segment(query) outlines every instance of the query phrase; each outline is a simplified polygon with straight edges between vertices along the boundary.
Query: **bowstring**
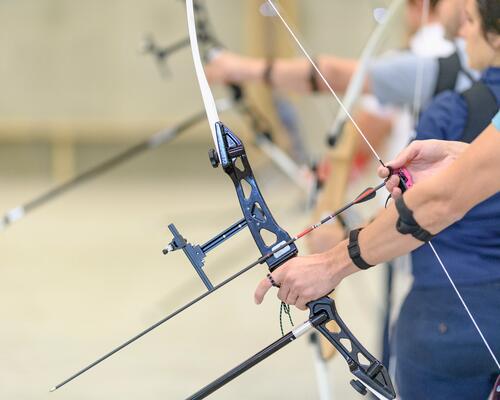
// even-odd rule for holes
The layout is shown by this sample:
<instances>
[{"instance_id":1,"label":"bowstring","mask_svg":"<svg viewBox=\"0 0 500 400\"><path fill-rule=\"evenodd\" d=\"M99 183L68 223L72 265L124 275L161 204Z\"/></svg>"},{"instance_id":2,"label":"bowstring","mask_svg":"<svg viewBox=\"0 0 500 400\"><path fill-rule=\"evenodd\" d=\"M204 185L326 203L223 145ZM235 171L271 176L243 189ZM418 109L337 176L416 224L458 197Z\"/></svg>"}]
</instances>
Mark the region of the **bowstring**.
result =
<instances>
[{"instance_id":1,"label":"bowstring","mask_svg":"<svg viewBox=\"0 0 500 400\"><path fill-rule=\"evenodd\" d=\"M358 125L341 100L324 76L314 61L299 40L296 35L282 15L278 8L273 2L272 0L267 0L268 4L272 7L274 11L288 31L297 45L320 77L323 82L345 113L357 131L361 136L381 165L385 167L385 165L376 151L361 130ZM480 337L496 365L500 371L500 364L483 333L457 287L438 253L431 242L428 242L439 263L446 275L474 326L478 332ZM426 11L425 13L425 9L422 18L424 19ZM424 5L430 0L425 0Z\"/></svg>"}]
</instances>

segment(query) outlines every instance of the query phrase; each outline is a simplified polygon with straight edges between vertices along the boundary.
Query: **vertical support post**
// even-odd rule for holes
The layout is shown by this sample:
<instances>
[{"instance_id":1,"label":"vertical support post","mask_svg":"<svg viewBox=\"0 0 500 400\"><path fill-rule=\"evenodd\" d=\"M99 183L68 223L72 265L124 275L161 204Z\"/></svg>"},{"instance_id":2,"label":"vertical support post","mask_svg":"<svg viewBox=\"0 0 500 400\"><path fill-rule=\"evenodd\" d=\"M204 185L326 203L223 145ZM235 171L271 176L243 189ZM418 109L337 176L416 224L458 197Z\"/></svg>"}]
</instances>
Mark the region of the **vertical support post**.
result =
<instances>
[{"instance_id":1,"label":"vertical support post","mask_svg":"<svg viewBox=\"0 0 500 400\"><path fill-rule=\"evenodd\" d=\"M329 179L325 182L316 207L312 217L314 221L321 219L324 215L341 206L344 202L352 161L358 138L353 126L349 123L347 123L336 145L328 151L327 157L332 169ZM336 349L326 340L321 336L319 340L323 357L326 361L330 359L336 354ZM337 218L333 221L331 226L325 227L321 234L324 234L326 228L329 234L340 239L344 237L344 230ZM335 325L334 321L329 323L328 327L332 329ZM319 249L312 249L313 253Z\"/></svg>"},{"instance_id":2,"label":"vertical support post","mask_svg":"<svg viewBox=\"0 0 500 400\"><path fill-rule=\"evenodd\" d=\"M294 49L290 42L286 32L279 25L275 24L271 18L267 18L260 13L260 8L264 2L261 0L250 0L245 2L244 13L245 23L246 53L252 56L268 58L285 57L290 57L295 54ZM278 146L288 151L291 149L291 143L285 132L285 128L280 121L272 97L272 91L264 85L253 85L247 88L247 94L252 99L258 99L258 110L271 122L273 133L273 138ZM280 2L294 22L297 20L297 0L284 0Z\"/></svg>"},{"instance_id":3,"label":"vertical support post","mask_svg":"<svg viewBox=\"0 0 500 400\"><path fill-rule=\"evenodd\" d=\"M57 184L68 180L75 175L75 158L74 143L71 136L72 132L69 126L63 125L55 128L51 135L51 157L52 175L53 179Z\"/></svg>"}]
</instances>

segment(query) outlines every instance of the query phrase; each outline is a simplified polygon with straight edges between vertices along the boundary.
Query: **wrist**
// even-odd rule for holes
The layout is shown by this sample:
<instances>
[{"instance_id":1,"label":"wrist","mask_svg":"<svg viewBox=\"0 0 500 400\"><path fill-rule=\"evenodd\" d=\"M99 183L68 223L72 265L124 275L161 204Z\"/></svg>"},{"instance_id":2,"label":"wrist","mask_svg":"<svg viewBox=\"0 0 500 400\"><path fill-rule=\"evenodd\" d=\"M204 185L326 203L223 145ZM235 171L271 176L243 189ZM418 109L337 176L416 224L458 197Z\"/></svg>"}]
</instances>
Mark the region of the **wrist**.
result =
<instances>
[{"instance_id":1,"label":"wrist","mask_svg":"<svg viewBox=\"0 0 500 400\"><path fill-rule=\"evenodd\" d=\"M456 159L459 156L466 150L469 145L468 143L455 141L451 141L449 142L450 143L446 142L448 145L448 155L452 157L452 159Z\"/></svg>"},{"instance_id":2,"label":"wrist","mask_svg":"<svg viewBox=\"0 0 500 400\"><path fill-rule=\"evenodd\" d=\"M251 61L249 64L248 73L247 77L249 81L260 82L264 82L264 79L268 65L268 63L265 59L261 58L251 59Z\"/></svg>"},{"instance_id":3,"label":"wrist","mask_svg":"<svg viewBox=\"0 0 500 400\"><path fill-rule=\"evenodd\" d=\"M349 255L348 250L348 240L344 240L330 250L326 252L327 260L328 266L329 264L329 269L336 278L341 280L350 275L357 272L362 271L352 261Z\"/></svg>"}]
</instances>

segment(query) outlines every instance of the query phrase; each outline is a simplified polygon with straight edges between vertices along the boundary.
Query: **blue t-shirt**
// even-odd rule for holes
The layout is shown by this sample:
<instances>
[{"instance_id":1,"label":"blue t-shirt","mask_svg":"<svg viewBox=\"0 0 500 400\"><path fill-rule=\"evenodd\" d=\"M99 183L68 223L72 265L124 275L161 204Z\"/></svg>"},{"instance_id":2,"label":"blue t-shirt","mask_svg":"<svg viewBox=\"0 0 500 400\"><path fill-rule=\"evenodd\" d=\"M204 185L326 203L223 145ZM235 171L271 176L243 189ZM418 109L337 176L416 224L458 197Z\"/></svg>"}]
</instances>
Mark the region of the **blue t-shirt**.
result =
<instances>
[{"instance_id":1,"label":"blue t-shirt","mask_svg":"<svg viewBox=\"0 0 500 400\"><path fill-rule=\"evenodd\" d=\"M464 218L449 227L437 235L432 241L444 264L457 284L474 284L496 280L500 280L500 192L476 206L467 213ZM458 92L446 91L437 96L422 115L417 128L417 139L422 140L428 139L459 140L467 122L468 112L466 101ZM420 287L449 286L449 282L428 245L424 245L412 253L413 274L415 278L414 285ZM498 105L500 105L500 68L489 68L481 75L481 81L487 85L496 96Z\"/></svg>"}]
</instances>

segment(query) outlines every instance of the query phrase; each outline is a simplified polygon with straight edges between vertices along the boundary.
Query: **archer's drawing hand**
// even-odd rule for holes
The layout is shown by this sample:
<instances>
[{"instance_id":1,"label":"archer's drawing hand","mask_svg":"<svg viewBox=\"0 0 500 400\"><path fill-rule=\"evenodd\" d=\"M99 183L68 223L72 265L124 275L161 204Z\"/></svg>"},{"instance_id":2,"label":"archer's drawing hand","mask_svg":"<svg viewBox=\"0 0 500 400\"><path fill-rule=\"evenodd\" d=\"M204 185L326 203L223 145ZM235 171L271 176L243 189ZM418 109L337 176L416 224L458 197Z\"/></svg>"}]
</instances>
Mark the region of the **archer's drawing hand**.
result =
<instances>
[{"instance_id":1,"label":"archer's drawing hand","mask_svg":"<svg viewBox=\"0 0 500 400\"><path fill-rule=\"evenodd\" d=\"M280 300L288 304L293 305L302 310L306 309L309 302L315 300L331 293L343 278L359 270L357 267L351 265L350 260L346 261L342 249L343 246L347 254L346 243L343 242L339 245L327 252L294 258L288 261L271 274L274 281L280 286L277 296ZM255 292L254 297L256 304L261 304L266 294L272 286L270 279L266 278L259 283Z\"/></svg>"},{"instance_id":2,"label":"archer's drawing hand","mask_svg":"<svg viewBox=\"0 0 500 400\"><path fill-rule=\"evenodd\" d=\"M426 178L435 174L449 165L467 148L468 144L462 142L458 142L437 140L422 140L418 141L414 141L406 148L393 160L386 164L395 169L405 167L409 172L414 183L416 183ZM386 182L386 188L395 199L401 195L401 191L398 187L399 179L398 175L394 175ZM389 174L389 170L384 167L379 167L378 174L381 178L386 178Z\"/></svg>"}]
</instances>

